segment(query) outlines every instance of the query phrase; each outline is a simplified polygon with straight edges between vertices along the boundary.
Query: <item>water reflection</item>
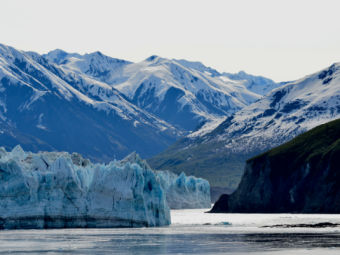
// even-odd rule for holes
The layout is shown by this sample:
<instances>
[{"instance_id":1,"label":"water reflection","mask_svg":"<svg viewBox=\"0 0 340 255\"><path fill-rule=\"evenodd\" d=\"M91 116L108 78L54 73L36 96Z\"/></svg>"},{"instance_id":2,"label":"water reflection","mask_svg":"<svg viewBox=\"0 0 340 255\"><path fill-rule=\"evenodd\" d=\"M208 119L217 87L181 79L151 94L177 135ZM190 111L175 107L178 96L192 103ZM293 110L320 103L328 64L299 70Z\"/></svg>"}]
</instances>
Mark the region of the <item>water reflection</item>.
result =
<instances>
[{"instance_id":1,"label":"water reflection","mask_svg":"<svg viewBox=\"0 0 340 255\"><path fill-rule=\"evenodd\" d=\"M301 249L328 248L333 247L340 248L340 235L336 234L301 234L293 233L271 234L214 234L210 233L184 234L169 234L163 233L157 234L129 232L123 232L112 230L102 230L94 229L78 230L55 230L15 231L0 231L0 253L5 254L11 253L12 254L41 254L45 253L52 254L156 254L211 254L234 253L261 252L266 252Z\"/></svg>"}]
</instances>

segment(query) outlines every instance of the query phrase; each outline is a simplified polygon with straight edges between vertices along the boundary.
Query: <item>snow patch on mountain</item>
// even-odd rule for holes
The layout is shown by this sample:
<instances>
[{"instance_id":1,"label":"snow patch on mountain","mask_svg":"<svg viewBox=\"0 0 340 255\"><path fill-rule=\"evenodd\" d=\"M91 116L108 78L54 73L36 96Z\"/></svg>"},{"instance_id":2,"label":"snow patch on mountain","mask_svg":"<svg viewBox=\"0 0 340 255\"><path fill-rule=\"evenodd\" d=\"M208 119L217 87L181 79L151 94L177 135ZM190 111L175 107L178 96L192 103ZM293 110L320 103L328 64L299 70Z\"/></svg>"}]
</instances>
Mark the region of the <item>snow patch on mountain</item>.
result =
<instances>
[{"instance_id":1,"label":"snow patch on mountain","mask_svg":"<svg viewBox=\"0 0 340 255\"><path fill-rule=\"evenodd\" d=\"M227 117L221 117L210 121L202 122L201 126L198 126L197 129L187 136L189 138L195 139L203 136L209 133L219 126L222 122L226 120Z\"/></svg>"}]
</instances>

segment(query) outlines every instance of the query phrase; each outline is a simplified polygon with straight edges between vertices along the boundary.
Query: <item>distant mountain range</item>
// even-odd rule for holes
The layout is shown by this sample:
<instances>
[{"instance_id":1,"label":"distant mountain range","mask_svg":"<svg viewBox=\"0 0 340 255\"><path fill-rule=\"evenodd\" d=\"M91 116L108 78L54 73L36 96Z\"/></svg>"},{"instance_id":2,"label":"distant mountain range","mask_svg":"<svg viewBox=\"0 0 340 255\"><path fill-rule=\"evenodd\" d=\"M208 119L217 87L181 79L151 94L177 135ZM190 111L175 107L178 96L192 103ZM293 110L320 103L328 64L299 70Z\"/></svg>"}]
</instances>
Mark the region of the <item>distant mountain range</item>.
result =
<instances>
[{"instance_id":1,"label":"distant mountain range","mask_svg":"<svg viewBox=\"0 0 340 255\"><path fill-rule=\"evenodd\" d=\"M109 161L115 158L122 158L132 151L136 151L144 158L149 158L161 152L177 140L195 129L197 125L218 122L260 99L262 95L250 91L245 84L249 80L233 80L198 62L165 59L157 56L152 56L138 63L108 57L99 52L83 55L56 50L42 56L34 52L26 52L0 44L0 145L11 149L19 143L26 150L36 152L40 150L55 150L72 152L76 151L95 162ZM253 86L266 86L255 82Z\"/></svg>"},{"instance_id":2,"label":"distant mountain range","mask_svg":"<svg viewBox=\"0 0 340 255\"><path fill-rule=\"evenodd\" d=\"M147 161L153 168L168 169L177 172L185 171L190 174L208 179L212 187L225 187L236 188L242 176L246 159L247 159L269 149L287 142L296 136L321 124L340 118L340 64L338 63L291 83L286 84L269 92L258 101L244 108L233 115L227 118L205 123L194 132L178 141L163 152Z\"/></svg>"}]
</instances>

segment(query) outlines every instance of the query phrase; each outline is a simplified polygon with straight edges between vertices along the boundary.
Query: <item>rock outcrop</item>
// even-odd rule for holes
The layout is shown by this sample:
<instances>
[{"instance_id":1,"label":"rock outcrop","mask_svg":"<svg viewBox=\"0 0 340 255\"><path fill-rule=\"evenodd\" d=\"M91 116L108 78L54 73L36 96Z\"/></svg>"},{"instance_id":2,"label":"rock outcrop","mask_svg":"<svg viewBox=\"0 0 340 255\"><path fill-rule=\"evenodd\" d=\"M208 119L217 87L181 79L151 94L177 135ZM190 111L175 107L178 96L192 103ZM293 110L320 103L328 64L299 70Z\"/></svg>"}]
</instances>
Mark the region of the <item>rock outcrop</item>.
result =
<instances>
[{"instance_id":1,"label":"rock outcrop","mask_svg":"<svg viewBox=\"0 0 340 255\"><path fill-rule=\"evenodd\" d=\"M224 210L220 210L222 201L217 202L211 212L248 213L340 213L340 120L336 120L317 127L305 133L298 136L289 142L266 152L248 160L245 169L240 185L235 192L228 197L224 199Z\"/></svg>"}]
</instances>

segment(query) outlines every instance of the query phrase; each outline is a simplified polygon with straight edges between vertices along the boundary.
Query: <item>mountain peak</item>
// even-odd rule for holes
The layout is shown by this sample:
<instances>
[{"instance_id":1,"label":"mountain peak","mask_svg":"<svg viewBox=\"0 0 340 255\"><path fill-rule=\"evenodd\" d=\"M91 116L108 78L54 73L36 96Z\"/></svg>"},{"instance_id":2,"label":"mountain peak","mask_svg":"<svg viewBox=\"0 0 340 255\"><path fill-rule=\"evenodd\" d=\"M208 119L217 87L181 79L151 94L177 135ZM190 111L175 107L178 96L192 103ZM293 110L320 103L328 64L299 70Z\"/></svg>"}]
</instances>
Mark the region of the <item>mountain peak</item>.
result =
<instances>
[{"instance_id":1,"label":"mountain peak","mask_svg":"<svg viewBox=\"0 0 340 255\"><path fill-rule=\"evenodd\" d=\"M80 58L80 55L76 53L69 53L63 50L59 49L55 49L55 50L49 52L49 53L42 55L44 57L53 62L57 64L60 64L62 62L67 58L71 57L75 57Z\"/></svg>"},{"instance_id":2,"label":"mountain peak","mask_svg":"<svg viewBox=\"0 0 340 255\"><path fill-rule=\"evenodd\" d=\"M83 56L89 56L94 57L97 56L102 57L106 56L99 51L96 51L92 53L87 53Z\"/></svg>"},{"instance_id":3,"label":"mountain peak","mask_svg":"<svg viewBox=\"0 0 340 255\"><path fill-rule=\"evenodd\" d=\"M48 53L47 54L48 56L60 59L62 58L63 59L69 54L65 51L60 49L56 49L52 51L51 51Z\"/></svg>"},{"instance_id":4,"label":"mountain peak","mask_svg":"<svg viewBox=\"0 0 340 255\"><path fill-rule=\"evenodd\" d=\"M63 50L59 49L56 49L51 51L47 54L55 54L66 53L67 55L67 52Z\"/></svg>"},{"instance_id":5,"label":"mountain peak","mask_svg":"<svg viewBox=\"0 0 340 255\"><path fill-rule=\"evenodd\" d=\"M144 61L153 61L157 58L159 58L159 56L155 55L153 55L149 57Z\"/></svg>"}]
</instances>

